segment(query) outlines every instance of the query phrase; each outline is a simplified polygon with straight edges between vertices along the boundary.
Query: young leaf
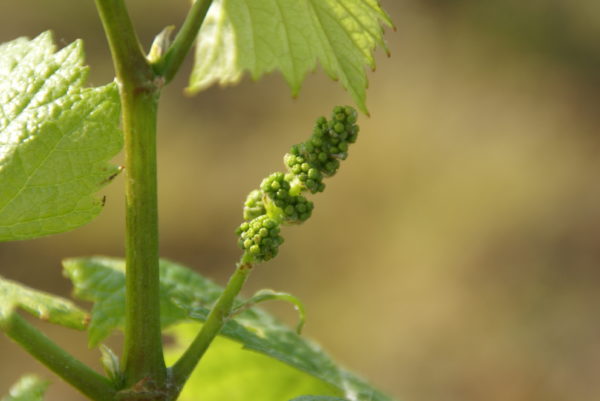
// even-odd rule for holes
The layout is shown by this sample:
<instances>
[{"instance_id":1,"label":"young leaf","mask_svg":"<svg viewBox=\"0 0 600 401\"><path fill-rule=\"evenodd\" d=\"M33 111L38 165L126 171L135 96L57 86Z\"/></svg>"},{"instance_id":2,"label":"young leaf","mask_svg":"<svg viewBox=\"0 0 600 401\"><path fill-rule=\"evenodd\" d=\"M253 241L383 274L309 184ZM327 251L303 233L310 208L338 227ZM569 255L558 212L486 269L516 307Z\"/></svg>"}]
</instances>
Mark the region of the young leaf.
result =
<instances>
[{"instance_id":1,"label":"young leaf","mask_svg":"<svg viewBox=\"0 0 600 401\"><path fill-rule=\"evenodd\" d=\"M203 357L201 362L191 375L178 400L183 401L212 400L243 401L253 400L268 401L285 401L297 396L308 393L317 394L340 395L340 390L306 373L259 353L244 351L239 343L223 337L217 337ZM167 331L175 339L175 343L166 349L165 357L168 363L174 362L178 356L193 339L200 327L199 323L182 323Z\"/></svg>"},{"instance_id":2,"label":"young leaf","mask_svg":"<svg viewBox=\"0 0 600 401\"><path fill-rule=\"evenodd\" d=\"M99 88L83 88L88 71L83 65L84 54L81 41L77 41L57 52L50 33L46 32L31 40L22 38L0 45L0 188L0 241L27 239L71 230L92 220L102 210L102 201L93 195L118 172L118 168L106 162L122 148L122 137L118 128L120 108L117 86L113 83Z\"/></svg>"},{"instance_id":3,"label":"young leaf","mask_svg":"<svg viewBox=\"0 0 600 401\"><path fill-rule=\"evenodd\" d=\"M21 378L10 390L8 395L0 401L42 401L45 392L49 382L45 381L34 375L26 375Z\"/></svg>"},{"instance_id":4,"label":"young leaf","mask_svg":"<svg viewBox=\"0 0 600 401\"><path fill-rule=\"evenodd\" d=\"M215 83L223 85L237 83L245 70L256 80L264 74L277 70L281 71L295 96L299 92L302 82L309 71L314 70L318 62L332 79L339 80L349 92L359 107L366 113L365 96L367 80L364 68L365 64L374 69L375 64L372 52L378 45L387 50L383 37L382 23L392 27L390 19L380 7L376 0L214 0L199 34L195 56L195 64L187 91L195 93Z\"/></svg>"},{"instance_id":5,"label":"young leaf","mask_svg":"<svg viewBox=\"0 0 600 401\"><path fill-rule=\"evenodd\" d=\"M275 359L310 375L335 389L340 394L325 394L342 396L352 400L365 401L392 401L384 395L353 374L335 364L318 345L300 336L293 330L281 324L268 314L256 307L243 312L226 322L220 334L242 344L245 349L251 350ZM65 272L75 285L75 295L96 302L92 312L92 320L90 326L90 342L99 342L114 329L123 327L125 310L124 306L124 261L117 259L99 258L71 259L64 262ZM161 319L164 327L188 316L199 321L204 321L208 314L209 309L223 290L211 281L180 265L162 259L160 263L161 287ZM234 364L220 370L239 371ZM292 397L314 392L308 390L289 396ZM237 306L244 304L244 300L239 300Z\"/></svg>"},{"instance_id":6,"label":"young leaf","mask_svg":"<svg viewBox=\"0 0 600 401\"><path fill-rule=\"evenodd\" d=\"M5 320L9 319L15 308L19 307L31 314L43 320L70 328L81 330L85 329L89 320L89 315L68 300L26 287L18 283L5 279L0 276L0 327Z\"/></svg>"},{"instance_id":7,"label":"young leaf","mask_svg":"<svg viewBox=\"0 0 600 401\"><path fill-rule=\"evenodd\" d=\"M125 378L121 368L119 357L107 346L101 343L100 347L101 355L101 362L105 372L107 376L110 380L117 388L121 388L125 382Z\"/></svg>"}]
</instances>

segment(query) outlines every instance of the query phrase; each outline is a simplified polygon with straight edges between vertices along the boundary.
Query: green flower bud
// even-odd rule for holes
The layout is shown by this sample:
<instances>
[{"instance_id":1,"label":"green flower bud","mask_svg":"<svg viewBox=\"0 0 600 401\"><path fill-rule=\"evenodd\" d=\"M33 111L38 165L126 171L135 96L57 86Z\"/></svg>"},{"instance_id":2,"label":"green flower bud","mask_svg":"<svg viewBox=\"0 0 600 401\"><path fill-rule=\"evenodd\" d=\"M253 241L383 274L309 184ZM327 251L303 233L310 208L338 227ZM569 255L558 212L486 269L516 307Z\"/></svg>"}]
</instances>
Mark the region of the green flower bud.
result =
<instances>
[{"instance_id":1,"label":"green flower bud","mask_svg":"<svg viewBox=\"0 0 600 401\"><path fill-rule=\"evenodd\" d=\"M336 133L340 133L344 132L345 128L343 124L338 122L333 127L333 128Z\"/></svg>"},{"instance_id":2,"label":"green flower bud","mask_svg":"<svg viewBox=\"0 0 600 401\"><path fill-rule=\"evenodd\" d=\"M278 247L283 243L283 239L279 235L278 224L266 215L263 215L256 218L249 223L244 223L238 228L240 239L239 243L241 247L253 257L255 261L260 262L268 260L275 256L278 251Z\"/></svg>"}]
</instances>

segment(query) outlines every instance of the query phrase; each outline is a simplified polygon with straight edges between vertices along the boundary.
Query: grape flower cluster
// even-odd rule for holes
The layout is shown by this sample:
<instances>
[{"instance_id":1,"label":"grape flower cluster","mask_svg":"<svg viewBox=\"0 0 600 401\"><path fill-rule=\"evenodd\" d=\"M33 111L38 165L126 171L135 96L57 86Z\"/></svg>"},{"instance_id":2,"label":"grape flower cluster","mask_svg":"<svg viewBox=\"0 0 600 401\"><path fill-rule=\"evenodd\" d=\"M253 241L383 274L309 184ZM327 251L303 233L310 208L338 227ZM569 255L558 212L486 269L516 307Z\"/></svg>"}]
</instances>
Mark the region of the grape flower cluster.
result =
<instances>
[{"instance_id":1,"label":"grape flower cluster","mask_svg":"<svg viewBox=\"0 0 600 401\"><path fill-rule=\"evenodd\" d=\"M351 107L335 106L329 121L324 116L317 119L312 135L307 141L292 146L290 150L284 157L287 173L276 172L263 179L259 188L250 192L245 201L243 216L245 221L235 230L239 237L238 244L244 251L242 261L255 263L269 260L277 255L279 246L284 242L280 234L280 224L298 224L308 220L315 205L300 193L307 191L313 194L324 191L325 185L322 179L335 175L340 165L340 161L347 158L349 145L356 141L359 129L356 124L357 112Z\"/></svg>"}]
</instances>

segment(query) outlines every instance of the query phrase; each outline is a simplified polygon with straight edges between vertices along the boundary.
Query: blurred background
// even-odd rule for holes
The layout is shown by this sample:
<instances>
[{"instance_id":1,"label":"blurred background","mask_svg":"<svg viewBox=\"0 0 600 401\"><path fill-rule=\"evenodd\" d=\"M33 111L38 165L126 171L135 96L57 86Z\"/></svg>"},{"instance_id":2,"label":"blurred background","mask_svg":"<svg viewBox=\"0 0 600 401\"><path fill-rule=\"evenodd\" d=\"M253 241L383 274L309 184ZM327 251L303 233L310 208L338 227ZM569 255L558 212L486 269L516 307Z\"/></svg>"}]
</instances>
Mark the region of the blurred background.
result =
<instances>
[{"instance_id":1,"label":"blurred background","mask_svg":"<svg viewBox=\"0 0 600 401\"><path fill-rule=\"evenodd\" d=\"M398 28L385 34L393 57L377 52L377 71L369 74L368 104L372 117L360 117L361 136L337 177L327 183L327 191L317 196L315 214L305 226L287 228L280 258L257 269L244 294L266 287L291 292L305 301L309 316L306 334L319 340L336 359L401 401L544 401L600 399L600 269L600 185L595 177L600 168L600 3L596 0L381 0ZM176 81L164 91L159 126L161 253L223 284L240 254L233 231L240 221L243 198L268 173L282 169L282 157L291 144L303 141L311 130L314 118L352 99L319 71L309 76L298 99L292 99L282 77L273 74L255 84L248 79L235 88L212 88L190 99L182 95L190 63ZM102 191L107 197L106 209L98 220L73 232L32 241L0 244L0 275L67 297L71 286L61 275L60 261L65 257L91 255L123 256L123 177ZM91 68L90 84L101 85L114 77L107 47L92 1L3 0L0 38L1 42L51 29L62 46L77 38L84 39ZM37 372L54 381L47 400L82 399L3 336L0 340L0 395L24 372ZM146 46L165 25L180 23L188 7L188 1L129 0L132 16ZM87 350L85 335L44 324L43 329L66 348L98 367L98 350ZM270 305L268 309L292 324L296 317L287 305ZM117 346L123 338L115 334L110 343Z\"/></svg>"}]
</instances>

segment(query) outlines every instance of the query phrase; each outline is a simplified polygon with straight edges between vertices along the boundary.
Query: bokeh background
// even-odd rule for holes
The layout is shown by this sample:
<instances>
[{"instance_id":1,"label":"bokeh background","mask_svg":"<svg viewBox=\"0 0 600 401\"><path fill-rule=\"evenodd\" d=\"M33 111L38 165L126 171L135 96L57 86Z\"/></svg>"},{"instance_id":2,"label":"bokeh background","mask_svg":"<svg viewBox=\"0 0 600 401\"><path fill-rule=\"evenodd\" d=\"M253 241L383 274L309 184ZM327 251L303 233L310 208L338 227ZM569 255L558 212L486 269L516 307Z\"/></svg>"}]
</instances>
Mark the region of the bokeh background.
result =
<instances>
[{"instance_id":1,"label":"bokeh background","mask_svg":"<svg viewBox=\"0 0 600 401\"><path fill-rule=\"evenodd\" d=\"M377 71L369 74L368 104L372 117L361 117L362 135L338 175L317 198L313 218L301 228L287 228L281 256L256 270L245 293L264 287L291 292L303 299L310 314L306 334L318 339L334 357L401 401L539 401L600 399L600 270L600 185L596 177L600 166L600 3L596 0L382 0L398 28L385 34L393 57L377 52ZM223 284L239 255L233 230L240 222L242 200L264 175L282 168L282 156L291 144L304 140L315 118L336 104L352 102L347 94L318 72L309 76L298 99L292 99L280 75L269 76L256 84L247 79L235 88L212 88L191 99L182 95L190 65L164 92L159 125L161 255L179 261ZM61 258L96 254L123 255L123 177L102 191L107 197L107 208L95 222L73 232L32 241L0 244L0 274L50 292L68 295L71 287L61 274ZM109 54L92 1L3 0L1 7L0 41L52 29L60 45L81 37L85 41L93 85L107 83L113 76ZM83 399L5 338L0 336L0 395L24 372L37 372L54 380L47 400ZM181 23L188 1L129 0L131 12L145 46L165 25ZM44 324L44 330L71 351L98 367L98 350L86 350L85 335ZM268 308L291 324L296 318L285 304ZM115 334L110 343L117 348L122 338Z\"/></svg>"}]
</instances>

